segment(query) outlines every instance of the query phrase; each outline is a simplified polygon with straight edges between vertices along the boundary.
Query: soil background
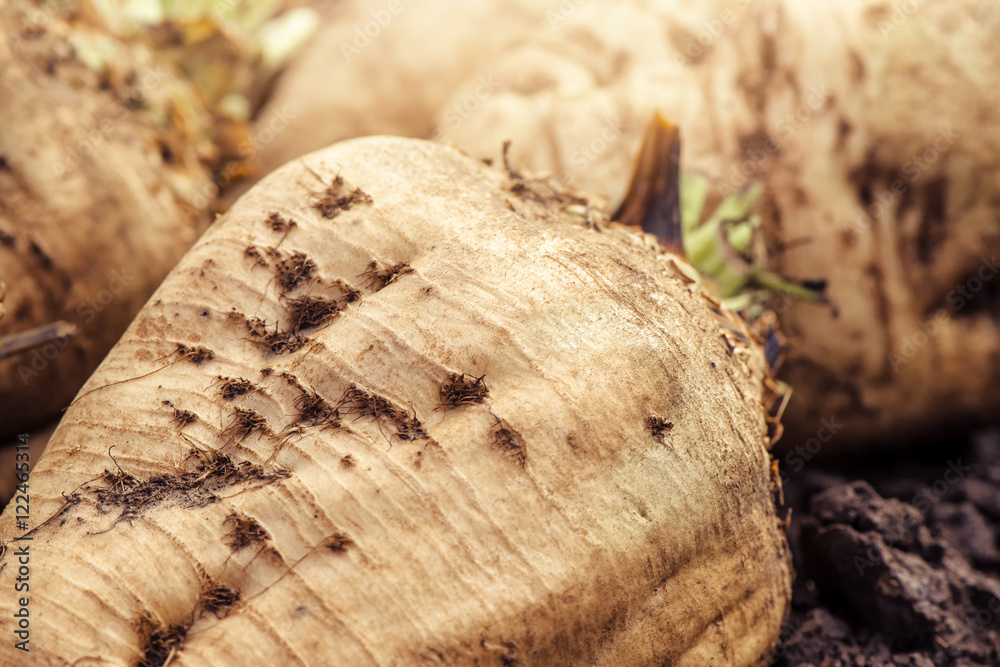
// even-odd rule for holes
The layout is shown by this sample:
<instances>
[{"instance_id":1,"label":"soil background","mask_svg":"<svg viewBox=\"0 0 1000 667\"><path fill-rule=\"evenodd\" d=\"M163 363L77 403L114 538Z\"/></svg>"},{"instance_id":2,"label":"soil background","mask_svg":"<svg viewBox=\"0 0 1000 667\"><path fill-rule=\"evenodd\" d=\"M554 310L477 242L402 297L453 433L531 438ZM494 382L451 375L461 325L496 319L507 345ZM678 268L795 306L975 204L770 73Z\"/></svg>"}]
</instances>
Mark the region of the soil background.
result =
<instances>
[{"instance_id":1,"label":"soil background","mask_svg":"<svg viewBox=\"0 0 1000 667\"><path fill-rule=\"evenodd\" d=\"M911 665L922 667L1000 665L1000 552L996 546L1000 519L1000 429L980 432L967 439L934 443L920 449L833 463L799 460L793 466L782 460L784 501L792 512L789 535L796 571L792 608L780 643L763 662L780 667L813 665L817 667Z\"/></svg>"}]
</instances>

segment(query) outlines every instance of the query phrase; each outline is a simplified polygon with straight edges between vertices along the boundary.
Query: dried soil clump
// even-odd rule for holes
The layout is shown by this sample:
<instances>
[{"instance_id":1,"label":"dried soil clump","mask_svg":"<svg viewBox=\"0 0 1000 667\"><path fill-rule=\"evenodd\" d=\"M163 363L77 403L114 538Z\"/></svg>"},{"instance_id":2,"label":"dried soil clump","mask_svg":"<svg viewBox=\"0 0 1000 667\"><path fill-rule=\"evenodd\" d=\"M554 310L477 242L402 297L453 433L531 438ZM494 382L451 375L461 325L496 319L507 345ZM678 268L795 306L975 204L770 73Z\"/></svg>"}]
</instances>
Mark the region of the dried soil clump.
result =
<instances>
[{"instance_id":1,"label":"dried soil clump","mask_svg":"<svg viewBox=\"0 0 1000 667\"><path fill-rule=\"evenodd\" d=\"M661 439L668 435L673 428L674 424L661 417L655 416L650 416L646 422L647 427L654 438Z\"/></svg>"},{"instance_id":2,"label":"dried soil clump","mask_svg":"<svg viewBox=\"0 0 1000 667\"><path fill-rule=\"evenodd\" d=\"M115 508L122 509L118 521L127 520L161 504L172 501L183 507L201 507L217 501L216 492L249 481L271 482L288 477L288 472L282 470L267 472L260 466L247 461L235 463L226 455L216 454L209 464L198 466L195 471L176 475L161 475L142 480L119 469L115 474L105 469L102 479L107 485L96 492L97 510L103 514Z\"/></svg>"},{"instance_id":3,"label":"dried soil clump","mask_svg":"<svg viewBox=\"0 0 1000 667\"><path fill-rule=\"evenodd\" d=\"M493 427L491 435L493 447L509 457L519 466L524 467L527 458L525 446L523 440L519 434L515 431L505 422L501 420Z\"/></svg>"},{"instance_id":4,"label":"dried soil clump","mask_svg":"<svg viewBox=\"0 0 1000 667\"><path fill-rule=\"evenodd\" d=\"M218 378L222 383L220 394L224 400L231 401L238 397L246 394L254 389L253 383L243 378L226 378L220 377Z\"/></svg>"},{"instance_id":5,"label":"dried soil clump","mask_svg":"<svg viewBox=\"0 0 1000 667\"><path fill-rule=\"evenodd\" d=\"M177 352L180 358L190 362L196 365L200 365L214 358L214 353L210 350L202 346L191 347L184 344L177 344Z\"/></svg>"},{"instance_id":6,"label":"dried soil clump","mask_svg":"<svg viewBox=\"0 0 1000 667\"><path fill-rule=\"evenodd\" d=\"M264 528L254 519L232 512L226 519L224 523L233 526L228 534L228 546L235 552L252 545L261 544L269 540L270 536Z\"/></svg>"},{"instance_id":7,"label":"dried soil clump","mask_svg":"<svg viewBox=\"0 0 1000 667\"><path fill-rule=\"evenodd\" d=\"M375 394L355 385L348 388L338 403L337 408L340 414L353 415L357 418L367 417L372 419L380 425L385 424L391 426L395 429L395 437L405 441L429 438L422 425L415 415L411 415L396 406L386 398Z\"/></svg>"},{"instance_id":8,"label":"dried soil clump","mask_svg":"<svg viewBox=\"0 0 1000 667\"><path fill-rule=\"evenodd\" d=\"M272 431L265 418L254 410L238 407L234 411L232 420L222 432L222 437L227 439L227 442L241 441L254 434L261 435L270 435Z\"/></svg>"},{"instance_id":9,"label":"dried soil clump","mask_svg":"<svg viewBox=\"0 0 1000 667\"><path fill-rule=\"evenodd\" d=\"M138 667L162 667L180 651L183 647L188 629L184 626L174 625L172 626L147 629L148 637L146 641L146 648L142 657L138 663ZM150 625L149 621L145 621L145 625Z\"/></svg>"},{"instance_id":10,"label":"dried soil clump","mask_svg":"<svg viewBox=\"0 0 1000 667\"><path fill-rule=\"evenodd\" d=\"M414 270L405 262L398 263L390 267L381 267L377 261L373 260L367 266L365 270L361 275L365 280L365 286L374 291L378 291L393 283L402 276L412 272Z\"/></svg>"},{"instance_id":11,"label":"dried soil clump","mask_svg":"<svg viewBox=\"0 0 1000 667\"><path fill-rule=\"evenodd\" d=\"M295 400L295 407L298 412L295 423L304 426L333 427L339 427L341 423L339 411L313 390L302 390L302 394Z\"/></svg>"},{"instance_id":12,"label":"dried soil clump","mask_svg":"<svg viewBox=\"0 0 1000 667\"><path fill-rule=\"evenodd\" d=\"M342 212L358 204L371 204L373 199L359 188L349 189L345 184L344 179L338 175L324 191L316 195L313 207L325 218L330 219L334 218Z\"/></svg>"},{"instance_id":13,"label":"dried soil clump","mask_svg":"<svg viewBox=\"0 0 1000 667\"><path fill-rule=\"evenodd\" d=\"M201 614L211 613L219 619L225 618L239 601L241 597L240 593L224 585L215 585L205 592L201 600L202 610Z\"/></svg>"},{"instance_id":14,"label":"dried soil clump","mask_svg":"<svg viewBox=\"0 0 1000 667\"><path fill-rule=\"evenodd\" d=\"M297 333L305 329L310 329L318 327L330 321L341 312L342 307L337 301L318 297L305 296L289 300L286 306L289 319L289 328L291 332Z\"/></svg>"},{"instance_id":15,"label":"dried soil clump","mask_svg":"<svg viewBox=\"0 0 1000 667\"><path fill-rule=\"evenodd\" d=\"M316 263L301 252L296 252L289 257L279 262L276 268L276 279L284 294L289 292L313 277L317 269Z\"/></svg>"},{"instance_id":16,"label":"dried soil clump","mask_svg":"<svg viewBox=\"0 0 1000 667\"><path fill-rule=\"evenodd\" d=\"M463 373L452 373L441 385L440 391L441 405L449 407L455 407L463 405L480 404L490 395L484 380L485 376L476 377Z\"/></svg>"}]
</instances>

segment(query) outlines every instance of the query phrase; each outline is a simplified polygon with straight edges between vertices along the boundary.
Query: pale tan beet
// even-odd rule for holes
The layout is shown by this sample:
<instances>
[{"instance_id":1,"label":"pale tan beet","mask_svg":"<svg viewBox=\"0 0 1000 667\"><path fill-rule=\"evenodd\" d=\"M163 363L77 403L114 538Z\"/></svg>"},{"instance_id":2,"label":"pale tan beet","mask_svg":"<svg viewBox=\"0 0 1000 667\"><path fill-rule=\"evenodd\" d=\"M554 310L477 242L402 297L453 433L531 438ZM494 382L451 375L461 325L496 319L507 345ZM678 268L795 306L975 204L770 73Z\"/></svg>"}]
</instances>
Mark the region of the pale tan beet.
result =
<instances>
[{"instance_id":1,"label":"pale tan beet","mask_svg":"<svg viewBox=\"0 0 1000 667\"><path fill-rule=\"evenodd\" d=\"M643 128L655 108L681 127L684 165L710 175L716 195L727 195L754 178L765 182L763 213L773 269L796 279L827 279L833 307L778 302L782 326L794 344L783 375L796 389L784 419L792 434L782 444L797 445L831 419L845 426L828 452L873 441L886 443L923 435L967 418L995 420L1000 406L1000 363L994 254L1000 239L1000 93L990 78L1000 65L1000 12L987 0L924 3L782 0L749 3L664 0L660 2L592 2L580 7L556 32L539 35L484 68L509 84L454 130L440 117L447 138L475 156L498 155L502 139L512 139L514 163L549 172L614 200L623 193Z\"/></svg>"},{"instance_id":2,"label":"pale tan beet","mask_svg":"<svg viewBox=\"0 0 1000 667\"><path fill-rule=\"evenodd\" d=\"M762 355L740 320L713 305L648 238L562 210L571 196L490 168L449 148L415 140L377 137L344 142L291 163L257 185L208 231L172 272L68 410L31 479L33 525L31 552L32 657L40 664L62 665L97 656L111 666L171 655L171 665L284 664L754 665L776 640L790 596L789 552L772 500ZM293 317L305 297L336 305L337 317L311 329ZM10 550L0 565L0 586L11 587L16 570ZM9 511L0 518L3 539L19 534ZM281 350L275 330L301 347ZM2 596L0 614L11 618L13 600ZM18 657L8 640L0 650L6 662Z\"/></svg>"},{"instance_id":3,"label":"pale tan beet","mask_svg":"<svg viewBox=\"0 0 1000 667\"><path fill-rule=\"evenodd\" d=\"M197 193L211 185L210 178L179 119L157 121L150 109L170 109L166 100L178 80L168 67L155 61L115 62L122 79L106 78L80 60L70 42L82 32L64 21L51 6L42 10L32 3L15 0L0 7L0 213L0 282L6 283L5 315L0 321L0 337L62 320L76 324L80 334L0 361L0 437L6 438L51 418L67 405L159 283L210 220L206 209L197 205Z\"/></svg>"},{"instance_id":4,"label":"pale tan beet","mask_svg":"<svg viewBox=\"0 0 1000 667\"><path fill-rule=\"evenodd\" d=\"M524 35L548 27L545 4L524 0L453 0L424 3L402 0L380 3L344 0L326 12L323 26L283 75L267 105L259 112L259 177L301 155L350 137L385 134L426 138L430 135L435 114L452 94L459 94L459 107L453 112L459 120L506 83L486 74L459 91L462 81Z\"/></svg>"}]
</instances>

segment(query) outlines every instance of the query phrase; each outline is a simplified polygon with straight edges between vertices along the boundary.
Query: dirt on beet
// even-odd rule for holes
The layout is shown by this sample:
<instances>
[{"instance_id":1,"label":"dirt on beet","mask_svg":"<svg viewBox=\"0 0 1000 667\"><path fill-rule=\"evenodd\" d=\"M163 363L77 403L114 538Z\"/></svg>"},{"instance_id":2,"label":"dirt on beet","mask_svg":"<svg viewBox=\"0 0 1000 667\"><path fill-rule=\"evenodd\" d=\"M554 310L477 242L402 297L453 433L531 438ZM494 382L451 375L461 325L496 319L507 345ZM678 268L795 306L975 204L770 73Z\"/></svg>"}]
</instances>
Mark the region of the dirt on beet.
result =
<instances>
[{"instance_id":1,"label":"dirt on beet","mask_svg":"<svg viewBox=\"0 0 1000 667\"><path fill-rule=\"evenodd\" d=\"M1000 429L974 435L968 442L946 443L885 459L823 464L814 460L795 470L785 465L784 499L793 512L789 533L797 573L792 608L779 645L765 659L765 665L818 667L911 665L919 667L1000 665L1000 552L997 547L997 525L1000 520Z\"/></svg>"}]
</instances>

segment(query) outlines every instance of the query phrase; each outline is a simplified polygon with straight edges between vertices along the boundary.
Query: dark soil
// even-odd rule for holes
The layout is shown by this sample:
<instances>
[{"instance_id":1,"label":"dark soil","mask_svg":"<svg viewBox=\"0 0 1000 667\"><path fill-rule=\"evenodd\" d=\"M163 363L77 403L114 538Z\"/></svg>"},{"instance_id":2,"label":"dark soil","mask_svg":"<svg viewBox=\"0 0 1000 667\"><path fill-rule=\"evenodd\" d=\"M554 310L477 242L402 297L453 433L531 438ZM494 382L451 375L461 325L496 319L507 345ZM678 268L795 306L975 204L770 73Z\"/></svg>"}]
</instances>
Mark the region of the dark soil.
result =
<instances>
[{"instance_id":1,"label":"dark soil","mask_svg":"<svg viewBox=\"0 0 1000 667\"><path fill-rule=\"evenodd\" d=\"M792 610L780 643L769 660L778 667L808 665L819 667L900 665L947 666L1000 665L1000 557L996 531L1000 518L1000 429L977 434L967 442L945 443L884 459L833 463L808 462L799 472L788 471L784 486L786 502L793 512L789 535L798 575L794 586Z\"/></svg>"}]
</instances>

